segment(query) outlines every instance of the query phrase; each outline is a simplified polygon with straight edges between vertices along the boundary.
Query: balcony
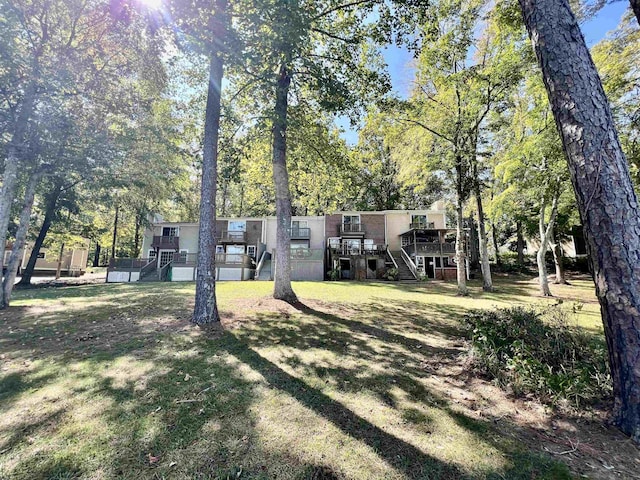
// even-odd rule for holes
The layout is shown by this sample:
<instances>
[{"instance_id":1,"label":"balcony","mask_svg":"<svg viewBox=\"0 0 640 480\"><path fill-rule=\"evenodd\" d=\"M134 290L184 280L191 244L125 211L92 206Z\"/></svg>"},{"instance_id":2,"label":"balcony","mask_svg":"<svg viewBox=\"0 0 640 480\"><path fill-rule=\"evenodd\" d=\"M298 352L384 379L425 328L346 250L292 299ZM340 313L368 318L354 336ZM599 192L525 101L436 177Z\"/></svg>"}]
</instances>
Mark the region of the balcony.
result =
<instances>
[{"instance_id":1,"label":"balcony","mask_svg":"<svg viewBox=\"0 0 640 480\"><path fill-rule=\"evenodd\" d=\"M435 225L434 222L413 222L411 223L410 224L410 229L429 230L435 229Z\"/></svg>"},{"instance_id":2,"label":"balcony","mask_svg":"<svg viewBox=\"0 0 640 480\"><path fill-rule=\"evenodd\" d=\"M432 254L439 255L442 251L442 254L450 254L455 253L455 244L446 242L441 244L438 242L418 242L417 245L417 254ZM410 244L402 248L413 253L413 244Z\"/></svg>"},{"instance_id":3,"label":"balcony","mask_svg":"<svg viewBox=\"0 0 640 480\"><path fill-rule=\"evenodd\" d=\"M289 230L290 234L290 238L293 240L305 240L310 239L310 230L312 229L305 227L294 227L290 229Z\"/></svg>"},{"instance_id":4,"label":"balcony","mask_svg":"<svg viewBox=\"0 0 640 480\"><path fill-rule=\"evenodd\" d=\"M365 236L365 229L363 223L344 223L339 226L339 236Z\"/></svg>"},{"instance_id":5,"label":"balcony","mask_svg":"<svg viewBox=\"0 0 640 480\"><path fill-rule=\"evenodd\" d=\"M330 251L334 254L342 256L356 256L363 255L374 256L385 255L387 250L387 245L381 244L370 244L357 246L355 245L350 245L346 243L341 243L343 244L330 246Z\"/></svg>"},{"instance_id":6,"label":"balcony","mask_svg":"<svg viewBox=\"0 0 640 480\"><path fill-rule=\"evenodd\" d=\"M170 249L179 250L179 236L154 236L152 241L151 248L166 249Z\"/></svg>"},{"instance_id":7,"label":"balcony","mask_svg":"<svg viewBox=\"0 0 640 480\"><path fill-rule=\"evenodd\" d=\"M232 243L230 244L246 243L247 236L246 232L238 231L223 231L218 235L217 240L219 244L227 244Z\"/></svg>"}]
</instances>

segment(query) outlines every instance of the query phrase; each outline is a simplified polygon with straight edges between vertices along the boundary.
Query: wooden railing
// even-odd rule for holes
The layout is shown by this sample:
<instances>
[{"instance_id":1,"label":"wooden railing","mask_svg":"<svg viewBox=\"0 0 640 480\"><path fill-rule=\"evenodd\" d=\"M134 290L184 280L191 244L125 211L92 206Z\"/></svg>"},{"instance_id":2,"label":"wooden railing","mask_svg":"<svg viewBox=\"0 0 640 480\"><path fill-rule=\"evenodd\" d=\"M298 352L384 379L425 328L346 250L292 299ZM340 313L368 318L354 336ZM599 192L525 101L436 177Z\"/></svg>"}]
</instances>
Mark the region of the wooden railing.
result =
<instances>
[{"instance_id":1,"label":"wooden railing","mask_svg":"<svg viewBox=\"0 0 640 480\"><path fill-rule=\"evenodd\" d=\"M340 255L385 255L387 250L387 245L382 244L366 245L360 245L359 247L351 246L347 243L343 243L338 246L331 246L330 249L332 253Z\"/></svg>"},{"instance_id":2,"label":"wooden railing","mask_svg":"<svg viewBox=\"0 0 640 480\"><path fill-rule=\"evenodd\" d=\"M172 249L179 249L179 236L153 236L151 247L153 248Z\"/></svg>"},{"instance_id":3,"label":"wooden railing","mask_svg":"<svg viewBox=\"0 0 640 480\"><path fill-rule=\"evenodd\" d=\"M298 248L292 248L290 252L290 259L298 261L314 261L323 260L324 256L324 253L322 249Z\"/></svg>"},{"instance_id":4,"label":"wooden railing","mask_svg":"<svg viewBox=\"0 0 640 480\"><path fill-rule=\"evenodd\" d=\"M170 261L165 264L165 265L161 267L159 273L159 277L160 281L167 281L169 280L168 276L173 263L174 262Z\"/></svg>"},{"instance_id":5,"label":"wooden railing","mask_svg":"<svg viewBox=\"0 0 640 480\"><path fill-rule=\"evenodd\" d=\"M410 223L410 229L435 229L435 223L433 222L414 222Z\"/></svg>"},{"instance_id":6,"label":"wooden railing","mask_svg":"<svg viewBox=\"0 0 640 480\"><path fill-rule=\"evenodd\" d=\"M340 232L341 234L348 233L363 233L365 232L364 225L361 223L344 223L340 225Z\"/></svg>"},{"instance_id":7,"label":"wooden railing","mask_svg":"<svg viewBox=\"0 0 640 480\"><path fill-rule=\"evenodd\" d=\"M216 237L220 243L233 243L237 242L242 243L246 242L246 232L236 231L223 231Z\"/></svg>"},{"instance_id":8,"label":"wooden railing","mask_svg":"<svg viewBox=\"0 0 640 480\"><path fill-rule=\"evenodd\" d=\"M219 253L215 255L215 261L217 266L225 265L230 266L246 268L255 268L255 263L251 257L247 255L243 254L221 254Z\"/></svg>"},{"instance_id":9,"label":"wooden railing","mask_svg":"<svg viewBox=\"0 0 640 480\"><path fill-rule=\"evenodd\" d=\"M289 229L290 237L292 239L309 239L310 237L310 230L312 229L305 227L292 227L294 228Z\"/></svg>"},{"instance_id":10,"label":"wooden railing","mask_svg":"<svg viewBox=\"0 0 640 480\"><path fill-rule=\"evenodd\" d=\"M393 264L395 269L397 270L398 269L398 265L394 257L391 252L392 251L387 251L388 255L391 260Z\"/></svg>"},{"instance_id":11,"label":"wooden railing","mask_svg":"<svg viewBox=\"0 0 640 480\"><path fill-rule=\"evenodd\" d=\"M172 262L174 266L178 266L183 267L188 266L192 267L197 265L198 255L197 253L174 253L172 258Z\"/></svg>"},{"instance_id":12,"label":"wooden railing","mask_svg":"<svg viewBox=\"0 0 640 480\"><path fill-rule=\"evenodd\" d=\"M153 259L149 259L148 263L142 267L141 266L140 273L140 278L142 278L151 274L154 273L157 268L157 258L151 258Z\"/></svg>"},{"instance_id":13,"label":"wooden railing","mask_svg":"<svg viewBox=\"0 0 640 480\"><path fill-rule=\"evenodd\" d=\"M409 268L411 272L415 279L419 278L418 277L417 267L416 266L409 256L406 251L402 248L401 251L401 255L404 261Z\"/></svg>"},{"instance_id":14,"label":"wooden railing","mask_svg":"<svg viewBox=\"0 0 640 480\"><path fill-rule=\"evenodd\" d=\"M108 271L138 271L154 259L120 258L111 258L109 261Z\"/></svg>"},{"instance_id":15,"label":"wooden railing","mask_svg":"<svg viewBox=\"0 0 640 480\"><path fill-rule=\"evenodd\" d=\"M269 253L265 250L262 254L260 259L256 267L255 275L255 279L257 280L264 265L265 260L266 260Z\"/></svg>"}]
</instances>

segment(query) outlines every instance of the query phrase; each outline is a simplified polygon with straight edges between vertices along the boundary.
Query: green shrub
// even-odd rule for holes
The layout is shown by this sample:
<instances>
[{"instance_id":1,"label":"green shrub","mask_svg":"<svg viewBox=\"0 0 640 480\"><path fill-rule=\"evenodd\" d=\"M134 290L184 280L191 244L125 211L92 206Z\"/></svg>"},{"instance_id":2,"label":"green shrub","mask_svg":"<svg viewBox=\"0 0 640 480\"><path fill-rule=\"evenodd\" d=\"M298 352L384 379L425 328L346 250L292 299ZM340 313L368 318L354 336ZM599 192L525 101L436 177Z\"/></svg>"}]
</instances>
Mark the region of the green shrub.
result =
<instances>
[{"instance_id":1,"label":"green shrub","mask_svg":"<svg viewBox=\"0 0 640 480\"><path fill-rule=\"evenodd\" d=\"M477 309L464 317L464 324L470 335L470 357L477 368L498 382L502 387L509 387L516 395L533 394L545 402L555 405L562 401L577 407L601 401L610 395L612 387L608 366L606 346L603 339L583 332L569 325L566 312L560 306L554 306L541 313L532 308L515 307L489 311Z\"/></svg>"},{"instance_id":2,"label":"green shrub","mask_svg":"<svg viewBox=\"0 0 640 480\"><path fill-rule=\"evenodd\" d=\"M387 269L383 276L383 279L385 279L393 281L397 281L399 278L399 273L398 269L394 268L390 268L388 269Z\"/></svg>"},{"instance_id":3,"label":"green shrub","mask_svg":"<svg viewBox=\"0 0 640 480\"><path fill-rule=\"evenodd\" d=\"M338 269L333 269L329 271L328 270L327 275L328 279L332 281L336 281L340 279L340 270Z\"/></svg>"}]
</instances>

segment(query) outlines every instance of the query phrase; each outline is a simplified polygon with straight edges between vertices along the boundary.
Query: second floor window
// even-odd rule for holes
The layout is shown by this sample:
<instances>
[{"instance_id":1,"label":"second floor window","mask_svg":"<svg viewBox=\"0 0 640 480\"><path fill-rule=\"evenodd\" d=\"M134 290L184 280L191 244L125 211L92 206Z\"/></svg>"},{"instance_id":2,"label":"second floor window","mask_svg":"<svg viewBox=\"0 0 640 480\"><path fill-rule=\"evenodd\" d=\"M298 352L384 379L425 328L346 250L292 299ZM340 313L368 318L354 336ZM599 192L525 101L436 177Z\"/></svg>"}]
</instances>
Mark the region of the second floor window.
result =
<instances>
[{"instance_id":1,"label":"second floor window","mask_svg":"<svg viewBox=\"0 0 640 480\"><path fill-rule=\"evenodd\" d=\"M413 224L420 225L426 225L427 223L427 216L425 215L412 215L411 223Z\"/></svg>"},{"instance_id":2,"label":"second floor window","mask_svg":"<svg viewBox=\"0 0 640 480\"><path fill-rule=\"evenodd\" d=\"M162 236L167 237L173 237L178 236L178 228L176 227L163 227L162 232Z\"/></svg>"}]
</instances>

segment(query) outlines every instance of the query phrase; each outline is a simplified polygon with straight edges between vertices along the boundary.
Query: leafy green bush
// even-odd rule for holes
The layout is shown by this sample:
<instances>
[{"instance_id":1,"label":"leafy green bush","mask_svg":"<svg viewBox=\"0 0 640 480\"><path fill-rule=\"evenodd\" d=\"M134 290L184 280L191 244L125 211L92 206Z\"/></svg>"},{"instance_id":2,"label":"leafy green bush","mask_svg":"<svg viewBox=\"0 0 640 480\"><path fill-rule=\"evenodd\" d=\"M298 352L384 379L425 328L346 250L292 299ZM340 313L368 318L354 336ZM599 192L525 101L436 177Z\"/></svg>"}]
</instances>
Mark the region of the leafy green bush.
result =
<instances>
[{"instance_id":1,"label":"leafy green bush","mask_svg":"<svg viewBox=\"0 0 640 480\"><path fill-rule=\"evenodd\" d=\"M603 339L583 332L569 325L567 314L560 306L554 306L543 312L530 308L516 307L492 310L477 310L466 315L463 321L471 339L470 358L477 368L497 381L501 386L511 388L516 395L533 394L545 402L555 405L562 402L578 407L600 401L609 396L612 388L608 365L606 345Z\"/></svg>"},{"instance_id":2,"label":"leafy green bush","mask_svg":"<svg viewBox=\"0 0 640 480\"><path fill-rule=\"evenodd\" d=\"M393 281L397 281L399 278L399 273L398 269L394 268L390 268L388 269L387 269L383 276L383 279L385 279Z\"/></svg>"},{"instance_id":3,"label":"leafy green bush","mask_svg":"<svg viewBox=\"0 0 640 480\"><path fill-rule=\"evenodd\" d=\"M327 276L329 280L334 281L336 281L340 279L340 270L338 269L332 269L327 272Z\"/></svg>"}]
</instances>

